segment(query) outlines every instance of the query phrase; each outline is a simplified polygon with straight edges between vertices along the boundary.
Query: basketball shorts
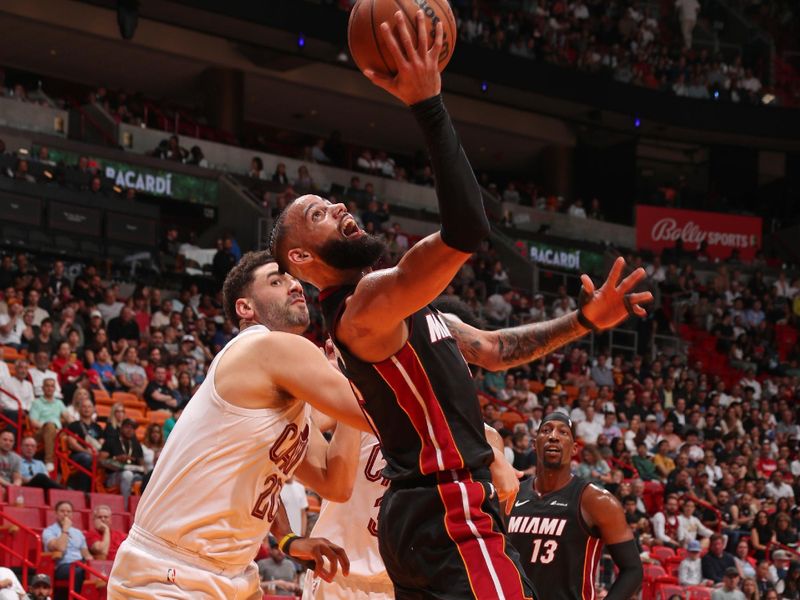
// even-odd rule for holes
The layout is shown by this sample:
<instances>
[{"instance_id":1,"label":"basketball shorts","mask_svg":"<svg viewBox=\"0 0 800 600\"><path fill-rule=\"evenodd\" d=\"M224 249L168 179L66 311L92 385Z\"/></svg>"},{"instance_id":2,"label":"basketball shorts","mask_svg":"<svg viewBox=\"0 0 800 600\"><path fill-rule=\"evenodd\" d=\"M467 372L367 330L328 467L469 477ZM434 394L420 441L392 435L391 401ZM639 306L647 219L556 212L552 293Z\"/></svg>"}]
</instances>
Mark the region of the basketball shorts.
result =
<instances>
[{"instance_id":1,"label":"basketball shorts","mask_svg":"<svg viewBox=\"0 0 800 600\"><path fill-rule=\"evenodd\" d=\"M302 600L393 600L395 597L392 583L387 576L384 580L373 578L360 577L354 574L344 577L339 574L329 583L315 576L313 571L308 570L304 579Z\"/></svg>"},{"instance_id":2,"label":"basketball shorts","mask_svg":"<svg viewBox=\"0 0 800 600\"><path fill-rule=\"evenodd\" d=\"M520 564L518 552L507 541L496 492L486 469L472 473L466 470L444 472L412 482L392 482L381 503L378 524L379 549L390 577L394 584L396 600L524 600L537 598Z\"/></svg>"},{"instance_id":3,"label":"basketball shorts","mask_svg":"<svg viewBox=\"0 0 800 600\"><path fill-rule=\"evenodd\" d=\"M118 550L109 579L107 594L109 600L153 599L198 600L260 600L262 596L257 566L253 562L245 568L227 569L199 556L172 547L134 526L129 535Z\"/></svg>"}]
</instances>

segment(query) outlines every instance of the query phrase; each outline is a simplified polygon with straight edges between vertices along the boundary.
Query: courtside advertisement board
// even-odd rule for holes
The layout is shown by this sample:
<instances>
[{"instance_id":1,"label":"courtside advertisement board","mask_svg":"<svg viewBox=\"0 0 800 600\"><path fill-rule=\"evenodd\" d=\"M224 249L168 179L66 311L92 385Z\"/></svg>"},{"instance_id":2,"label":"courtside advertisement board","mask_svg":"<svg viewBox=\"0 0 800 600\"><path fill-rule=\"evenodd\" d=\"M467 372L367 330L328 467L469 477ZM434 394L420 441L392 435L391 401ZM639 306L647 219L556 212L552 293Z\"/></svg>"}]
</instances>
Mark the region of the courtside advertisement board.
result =
<instances>
[{"instance_id":1,"label":"courtside advertisement board","mask_svg":"<svg viewBox=\"0 0 800 600\"><path fill-rule=\"evenodd\" d=\"M646 249L658 253L667 248L673 248L678 239L682 239L685 251L696 251L703 241L707 242L708 255L712 258L721 260L730 258L733 251L738 249L739 257L745 261L752 260L762 244L762 219L758 217L749 217L711 212L675 209L653 206L639 205L636 209L636 241L638 249Z\"/></svg>"}]
</instances>

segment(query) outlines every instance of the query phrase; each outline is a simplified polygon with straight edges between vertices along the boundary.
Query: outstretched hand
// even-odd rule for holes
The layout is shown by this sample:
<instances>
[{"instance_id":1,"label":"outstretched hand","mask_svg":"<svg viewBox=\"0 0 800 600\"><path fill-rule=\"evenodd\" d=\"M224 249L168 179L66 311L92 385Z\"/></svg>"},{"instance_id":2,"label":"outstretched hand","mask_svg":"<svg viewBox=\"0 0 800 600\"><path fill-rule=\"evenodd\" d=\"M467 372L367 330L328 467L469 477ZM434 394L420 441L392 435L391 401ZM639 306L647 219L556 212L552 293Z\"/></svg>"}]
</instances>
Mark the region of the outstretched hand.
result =
<instances>
[{"instance_id":1,"label":"outstretched hand","mask_svg":"<svg viewBox=\"0 0 800 600\"><path fill-rule=\"evenodd\" d=\"M524 474L513 467L505 458L504 454L493 447L495 458L490 465L491 478L498 495L498 499L501 504L505 502L505 513L509 515L520 488L519 480Z\"/></svg>"},{"instance_id":2,"label":"outstretched hand","mask_svg":"<svg viewBox=\"0 0 800 600\"><path fill-rule=\"evenodd\" d=\"M314 575L330 583L336 575L339 567L345 577L349 574L350 563L344 549L332 543L328 539L317 537L298 538L293 541L289 550L289 556L302 561L309 561L314 563Z\"/></svg>"},{"instance_id":3,"label":"outstretched hand","mask_svg":"<svg viewBox=\"0 0 800 600\"><path fill-rule=\"evenodd\" d=\"M397 11L394 16L395 26L394 31L389 22L383 22L380 27L380 32L397 67L397 72L394 76L378 73L370 69L365 70L364 74L376 85L382 88L409 106L437 95L441 92L441 77L439 69L439 58L443 44L443 26L441 22L436 23L434 43L429 48L427 43L428 35L424 13L420 9L415 16L417 31L417 48L413 44L406 18L401 11Z\"/></svg>"},{"instance_id":4,"label":"outstretched hand","mask_svg":"<svg viewBox=\"0 0 800 600\"><path fill-rule=\"evenodd\" d=\"M597 329L604 330L613 327L631 316L645 317L648 312L640 305L652 302L653 296L650 291L636 293L631 291L647 276L643 268L638 268L629 275L620 281L621 276L626 264L624 258L618 257L615 262L604 284L596 290L590 277L584 273L581 277L583 286L582 293L589 298L581 307L583 314Z\"/></svg>"}]
</instances>

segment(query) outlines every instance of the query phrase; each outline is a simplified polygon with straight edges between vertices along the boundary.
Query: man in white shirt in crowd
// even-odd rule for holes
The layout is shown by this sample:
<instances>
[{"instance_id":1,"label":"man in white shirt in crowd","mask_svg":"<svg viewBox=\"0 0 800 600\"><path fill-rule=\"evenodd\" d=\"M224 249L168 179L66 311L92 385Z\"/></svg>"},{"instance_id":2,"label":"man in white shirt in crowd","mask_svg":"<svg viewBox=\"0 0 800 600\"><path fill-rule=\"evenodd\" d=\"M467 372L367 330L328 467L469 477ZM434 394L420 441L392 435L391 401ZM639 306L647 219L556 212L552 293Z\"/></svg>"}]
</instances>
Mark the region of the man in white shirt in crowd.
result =
<instances>
[{"instance_id":1,"label":"man in white shirt in crowd","mask_svg":"<svg viewBox=\"0 0 800 600\"><path fill-rule=\"evenodd\" d=\"M304 485L293 478L287 479L280 493L280 497L283 504L293 532L295 532L302 536L306 535L307 525L307 510L309 506Z\"/></svg>"},{"instance_id":2,"label":"man in white shirt in crowd","mask_svg":"<svg viewBox=\"0 0 800 600\"><path fill-rule=\"evenodd\" d=\"M507 322L513 310L511 302L513 295L513 291L507 287L500 287L496 293L491 295L487 300L485 314L488 320L494 325L507 325Z\"/></svg>"},{"instance_id":3,"label":"man in white shirt in crowd","mask_svg":"<svg viewBox=\"0 0 800 600\"><path fill-rule=\"evenodd\" d=\"M54 394L57 399L63 399L63 394L59 384L57 374L49 368L50 358L46 351L38 351L34 358L34 366L29 368L29 374L33 387L35 397L39 397L43 395L42 384L45 379L53 379L55 383L55 392Z\"/></svg>"},{"instance_id":4,"label":"man in white shirt in crowd","mask_svg":"<svg viewBox=\"0 0 800 600\"><path fill-rule=\"evenodd\" d=\"M109 287L104 293L104 297L103 302L97 304L97 309L101 314L105 323L108 324L110 320L119 316L124 305L123 303L117 300L116 289L113 287Z\"/></svg>"},{"instance_id":5,"label":"man in white shirt in crowd","mask_svg":"<svg viewBox=\"0 0 800 600\"><path fill-rule=\"evenodd\" d=\"M765 490L765 494L776 501L781 498L785 498L789 499L791 505L795 505L795 496L792 486L785 482L782 474L778 469L771 474L769 483L766 484Z\"/></svg>"},{"instance_id":6,"label":"man in white shirt in crowd","mask_svg":"<svg viewBox=\"0 0 800 600\"><path fill-rule=\"evenodd\" d=\"M597 439L603 430L603 417L596 414L593 404L588 404L585 410L585 420L577 425L576 430L577 437L583 440L586 445L596 445Z\"/></svg>"},{"instance_id":7,"label":"man in white shirt in crowd","mask_svg":"<svg viewBox=\"0 0 800 600\"><path fill-rule=\"evenodd\" d=\"M27 360L23 359L17 359L14 364L12 375L0 380L0 386L6 391L14 396L19 402L19 404L6 394L0 394L0 406L2 406L3 414L16 423L20 415L20 409L25 413L30 410L34 400L34 395L33 386L28 379L28 373L29 365Z\"/></svg>"}]
</instances>

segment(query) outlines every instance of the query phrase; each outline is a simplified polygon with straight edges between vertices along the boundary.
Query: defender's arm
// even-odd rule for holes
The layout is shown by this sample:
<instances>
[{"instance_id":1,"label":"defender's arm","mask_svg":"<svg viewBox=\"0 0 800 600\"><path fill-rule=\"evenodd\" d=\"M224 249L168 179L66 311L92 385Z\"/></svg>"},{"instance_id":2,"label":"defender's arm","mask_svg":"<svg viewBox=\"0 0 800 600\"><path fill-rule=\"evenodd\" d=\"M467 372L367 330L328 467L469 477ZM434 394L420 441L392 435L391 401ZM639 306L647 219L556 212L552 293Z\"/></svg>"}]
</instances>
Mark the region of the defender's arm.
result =
<instances>
[{"instance_id":1,"label":"defender's arm","mask_svg":"<svg viewBox=\"0 0 800 600\"><path fill-rule=\"evenodd\" d=\"M359 457L360 439L360 431L339 423L329 444L312 422L308 449L305 457L296 470L295 475L303 484L317 492L324 498L336 502L346 502L351 496Z\"/></svg>"}]
</instances>

